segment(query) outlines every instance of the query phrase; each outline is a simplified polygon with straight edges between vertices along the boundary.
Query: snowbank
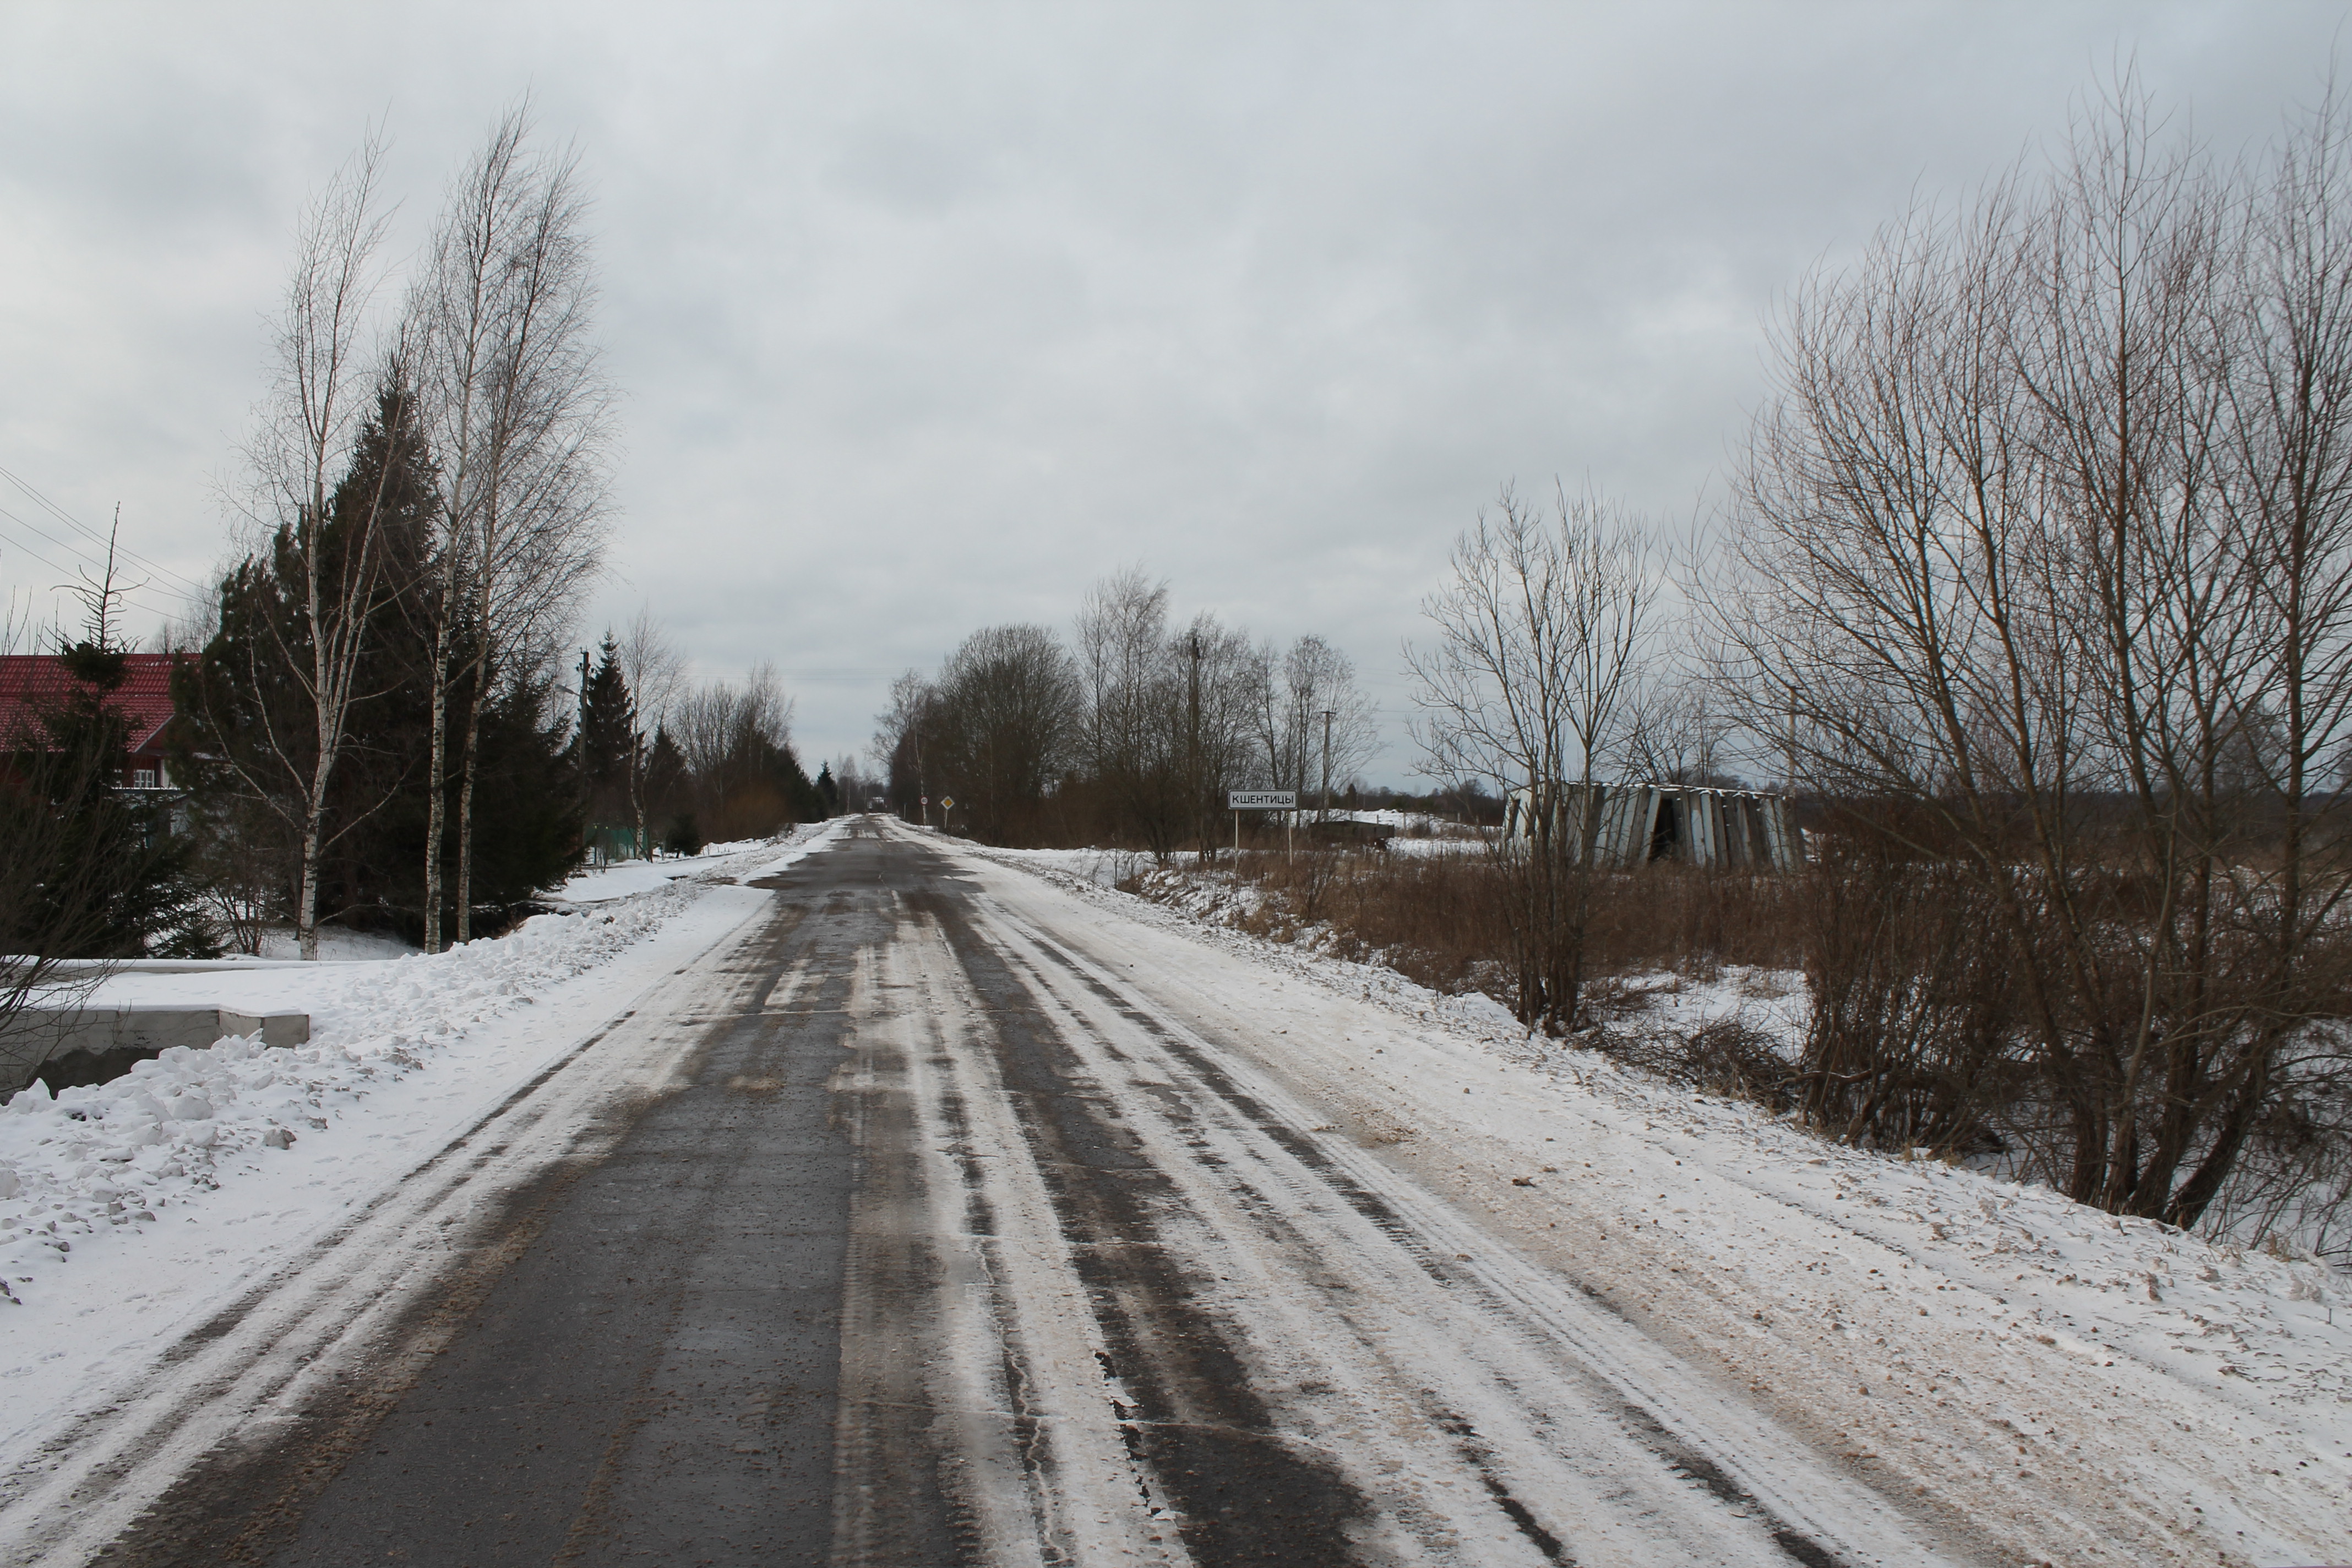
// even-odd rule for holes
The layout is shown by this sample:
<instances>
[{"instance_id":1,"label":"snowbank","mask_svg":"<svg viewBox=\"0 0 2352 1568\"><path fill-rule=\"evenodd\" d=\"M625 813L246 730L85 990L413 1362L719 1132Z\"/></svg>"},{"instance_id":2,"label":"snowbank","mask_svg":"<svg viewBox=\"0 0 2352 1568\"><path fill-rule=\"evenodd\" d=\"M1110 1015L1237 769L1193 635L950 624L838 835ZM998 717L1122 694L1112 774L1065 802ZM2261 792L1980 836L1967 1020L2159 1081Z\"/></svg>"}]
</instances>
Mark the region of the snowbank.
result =
<instances>
[{"instance_id":1,"label":"snowbank","mask_svg":"<svg viewBox=\"0 0 2352 1568\"><path fill-rule=\"evenodd\" d=\"M1078 882L1101 889L1112 889L1121 882L1151 870L1154 862L1147 853L1129 850L1077 849L1011 850L964 845L959 846L993 859L1050 873L1057 879Z\"/></svg>"},{"instance_id":2,"label":"snowbank","mask_svg":"<svg viewBox=\"0 0 2352 1568\"><path fill-rule=\"evenodd\" d=\"M693 878L719 866L730 866L747 855L756 855L772 849L772 840L745 840L710 846L698 855L667 857L652 860L627 860L572 875L551 897L553 901L579 905L600 903L656 889L672 881ZM814 830L798 829L799 834Z\"/></svg>"},{"instance_id":3,"label":"snowbank","mask_svg":"<svg viewBox=\"0 0 2352 1568\"><path fill-rule=\"evenodd\" d=\"M421 952L419 948L397 937L383 933L354 931L327 925L319 931L320 962L364 961L399 958ZM301 962L299 939L291 929L273 928L261 932L258 961L286 961Z\"/></svg>"}]
</instances>

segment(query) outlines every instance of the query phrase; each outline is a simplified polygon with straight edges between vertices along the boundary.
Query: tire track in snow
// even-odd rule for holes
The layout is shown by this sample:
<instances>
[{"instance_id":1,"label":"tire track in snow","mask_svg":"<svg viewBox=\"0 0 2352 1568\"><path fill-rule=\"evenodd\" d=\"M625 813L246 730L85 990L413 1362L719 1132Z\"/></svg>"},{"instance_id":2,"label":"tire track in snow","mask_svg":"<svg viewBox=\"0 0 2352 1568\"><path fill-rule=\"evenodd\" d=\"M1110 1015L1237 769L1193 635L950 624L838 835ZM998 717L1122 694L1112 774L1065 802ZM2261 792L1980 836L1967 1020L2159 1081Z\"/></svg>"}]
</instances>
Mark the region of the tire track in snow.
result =
<instances>
[{"instance_id":1,"label":"tire track in snow","mask_svg":"<svg viewBox=\"0 0 2352 1568\"><path fill-rule=\"evenodd\" d=\"M1067 1042L1036 1005L1034 992L974 933L968 900L928 893L910 901L937 925L982 1017L968 1035L967 1048L988 1055L1001 1097L1013 1104L1029 1163L1038 1174L1076 1288L1090 1305L1122 1446L1138 1463L1139 1493L1163 1500L1183 1545L1196 1561L1217 1563L1275 1562L1310 1565L1358 1562L1350 1527L1369 1513L1367 1502L1328 1458L1284 1440L1225 1328L1195 1303L1181 1258L1157 1234L1171 1182L1134 1152L1118 1122L1076 1081L1083 1070Z\"/></svg>"},{"instance_id":2,"label":"tire track in snow","mask_svg":"<svg viewBox=\"0 0 2352 1568\"><path fill-rule=\"evenodd\" d=\"M1381 1494L1392 1550L1410 1536L1422 1554L1443 1557L1487 1536L1480 1513L1510 1530L1528 1561L1563 1561L1592 1550L1600 1561L1922 1562L1943 1560L1930 1533L1751 1411L1737 1410L1624 1321L1517 1259L1457 1256L1487 1247L1485 1235L1343 1141L1315 1138L1305 1112L1243 1077L1213 1047L1072 952L1072 935L1049 936L996 906L958 942L958 960L984 973L995 963L1045 1009L1071 1056L1063 1100L1103 1096L1167 1189L1153 1194L1170 1231L1192 1230L1196 1266L1224 1240L1244 1251L1263 1242L1297 1265L1263 1282L1315 1306L1284 1324L1258 1292L1219 1291L1216 1278L1194 1279L1261 1361L1278 1360L1321 1337L1324 1359L1350 1366L1361 1408L1401 1398L1433 1433L1451 1424L1487 1434L1440 1456L1424 1441L1412 1458L1444 1472L1422 1488L1436 1502L1421 1520L1393 1487ZM1422 1286L1409 1314L1433 1313L1476 1349L1434 1358L1390 1320L1401 1267ZM1344 1422L1307 1402L1280 1416L1292 1441Z\"/></svg>"},{"instance_id":3,"label":"tire track in snow","mask_svg":"<svg viewBox=\"0 0 2352 1568\"><path fill-rule=\"evenodd\" d=\"M1407 1222L1397 1207L1344 1170L1309 1135L1269 1110L1256 1096L1239 1088L1225 1070L1209 1058L1205 1045L1136 1001L1120 996L1100 976L1043 935L1027 932L1033 946L1182 1059L1210 1090L1302 1165L1327 1182L1338 1194L1440 1285L1452 1285L1475 1255L1455 1254L1450 1265L1420 1229ZM1679 1436L1636 1398L1618 1398L1614 1409L1624 1427L1640 1435L1668 1467L1736 1510L1761 1506L1755 1492ZM1489 1451L1476 1443L1475 1430L1457 1415L1433 1409L1439 1426L1466 1438L1463 1456L1480 1468L1481 1480L1513 1522L1553 1561L1566 1561L1557 1542L1488 1468ZM1771 1538L1789 1557L1811 1568L1833 1568L1840 1559L1820 1542L1767 1508L1765 1511ZM1523 1304L1490 1291L1489 1305L1507 1310ZM1484 1276L1473 1270L1469 1278L1484 1285Z\"/></svg>"}]
</instances>

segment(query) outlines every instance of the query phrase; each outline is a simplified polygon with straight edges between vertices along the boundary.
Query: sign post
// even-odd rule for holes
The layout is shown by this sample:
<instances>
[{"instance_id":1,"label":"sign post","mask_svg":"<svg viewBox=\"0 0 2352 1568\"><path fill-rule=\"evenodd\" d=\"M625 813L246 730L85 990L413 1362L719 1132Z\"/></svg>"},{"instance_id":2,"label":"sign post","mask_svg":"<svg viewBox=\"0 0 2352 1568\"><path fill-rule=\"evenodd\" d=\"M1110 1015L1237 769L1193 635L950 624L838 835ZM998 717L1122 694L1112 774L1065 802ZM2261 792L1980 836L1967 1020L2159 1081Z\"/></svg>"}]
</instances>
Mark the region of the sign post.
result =
<instances>
[{"instance_id":1,"label":"sign post","mask_svg":"<svg viewBox=\"0 0 2352 1568\"><path fill-rule=\"evenodd\" d=\"M1295 811L1297 804L1297 793L1293 791L1229 791L1228 805L1234 815L1234 847L1237 856L1240 847L1241 813L1245 810L1274 810Z\"/></svg>"}]
</instances>

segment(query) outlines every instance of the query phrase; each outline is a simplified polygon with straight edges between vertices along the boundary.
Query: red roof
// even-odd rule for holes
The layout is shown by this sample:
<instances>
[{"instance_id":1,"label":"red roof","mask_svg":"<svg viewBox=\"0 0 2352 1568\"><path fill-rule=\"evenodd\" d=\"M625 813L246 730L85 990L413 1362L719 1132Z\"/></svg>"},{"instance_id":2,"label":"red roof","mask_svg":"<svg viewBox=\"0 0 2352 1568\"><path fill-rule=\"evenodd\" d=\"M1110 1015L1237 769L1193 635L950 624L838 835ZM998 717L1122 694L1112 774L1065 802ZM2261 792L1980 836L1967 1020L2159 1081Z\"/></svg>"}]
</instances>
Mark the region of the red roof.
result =
<instances>
[{"instance_id":1,"label":"red roof","mask_svg":"<svg viewBox=\"0 0 2352 1568\"><path fill-rule=\"evenodd\" d=\"M188 656L173 654L126 654L126 679L108 699L109 706L122 713L130 722L130 752L142 752L152 747L175 710L168 685L173 666ZM0 737L13 736L31 720L30 706L34 701L62 699L73 681L56 655L26 656L0 656Z\"/></svg>"}]
</instances>

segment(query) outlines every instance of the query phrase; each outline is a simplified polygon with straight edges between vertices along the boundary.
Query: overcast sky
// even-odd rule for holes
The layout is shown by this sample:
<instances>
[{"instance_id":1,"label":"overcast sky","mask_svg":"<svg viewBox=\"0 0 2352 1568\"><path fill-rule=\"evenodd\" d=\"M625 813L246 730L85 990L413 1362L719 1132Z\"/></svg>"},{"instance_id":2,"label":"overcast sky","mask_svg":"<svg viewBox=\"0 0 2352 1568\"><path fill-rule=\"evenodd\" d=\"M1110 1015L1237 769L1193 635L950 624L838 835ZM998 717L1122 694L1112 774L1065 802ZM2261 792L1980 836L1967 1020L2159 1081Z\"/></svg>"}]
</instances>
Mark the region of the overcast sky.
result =
<instances>
[{"instance_id":1,"label":"overcast sky","mask_svg":"<svg viewBox=\"0 0 2352 1568\"><path fill-rule=\"evenodd\" d=\"M583 637L648 605L709 678L770 658L785 670L808 763L865 748L890 678L993 622L1067 623L1087 584L1129 563L1168 577L1180 616L1205 607L1264 637L1318 632L1346 648L1392 722L1373 781L1410 779L1398 652L1457 531L1502 484L1595 486L1668 519L1702 514L1761 391L1761 329L1780 294L1813 265L1837 262L1917 194L1952 195L2064 134L2070 116L2125 58L2199 136L2224 153L2256 145L2316 89L2348 10L2343 4L1514 5L42 5L0 0L0 466L95 531L121 505L123 541L145 558L142 633L217 568L229 531L217 495L263 383L265 340L299 206L380 119L389 129L401 258L418 247L446 182L498 113L528 89L544 142L575 142L596 199L604 345L623 397L612 569ZM79 535L0 479L0 590L46 591L77 565Z\"/></svg>"}]
</instances>

